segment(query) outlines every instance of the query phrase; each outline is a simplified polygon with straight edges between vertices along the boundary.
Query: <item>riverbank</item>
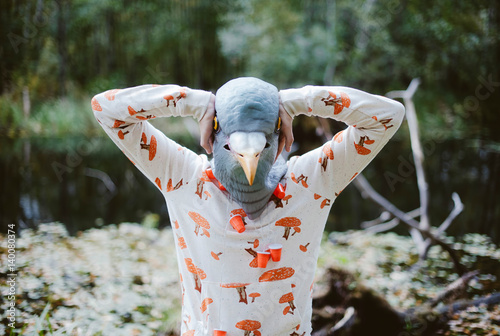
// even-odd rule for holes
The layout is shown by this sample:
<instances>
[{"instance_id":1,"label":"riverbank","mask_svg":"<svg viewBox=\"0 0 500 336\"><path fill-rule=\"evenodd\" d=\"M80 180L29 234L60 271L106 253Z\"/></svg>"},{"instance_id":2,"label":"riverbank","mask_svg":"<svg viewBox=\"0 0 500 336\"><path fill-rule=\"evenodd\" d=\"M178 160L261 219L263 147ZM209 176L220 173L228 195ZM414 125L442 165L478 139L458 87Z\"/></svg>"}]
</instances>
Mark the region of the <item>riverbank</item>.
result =
<instances>
[{"instance_id":1,"label":"riverbank","mask_svg":"<svg viewBox=\"0 0 500 336\"><path fill-rule=\"evenodd\" d=\"M69 236L64 226L59 223L41 224L37 230L23 230L16 243L17 290L16 305L18 310L15 334L32 335L176 335L180 322L180 290L172 232L169 228L158 230L131 223L124 223L80 232L75 236ZM410 238L391 233L375 235L354 231L345 233L331 233L329 239L324 240L318 266L315 292L320 293L324 287L322 274L329 267L341 268L352 273L358 278L358 282L384 296L391 305L402 310L420 306L443 290L448 284L457 278L447 257L439 248L432 248L425 268L417 272L410 271L410 266L418 259ZM468 267L480 269L480 276L472 282L463 297L470 299L500 290L500 250L483 235L469 234L453 245L462 253L462 260ZM472 307L456 315L449 325L449 330L442 330L439 335L497 335L500 330L500 309L498 305L492 307ZM2 270L6 267L7 256L6 237L2 236L1 258ZM2 323L0 334L9 334L7 323ZM7 288L6 280L1 280L0 287L3 293ZM0 310L5 312L9 301L3 301ZM6 312L0 318L6 322Z\"/></svg>"}]
</instances>

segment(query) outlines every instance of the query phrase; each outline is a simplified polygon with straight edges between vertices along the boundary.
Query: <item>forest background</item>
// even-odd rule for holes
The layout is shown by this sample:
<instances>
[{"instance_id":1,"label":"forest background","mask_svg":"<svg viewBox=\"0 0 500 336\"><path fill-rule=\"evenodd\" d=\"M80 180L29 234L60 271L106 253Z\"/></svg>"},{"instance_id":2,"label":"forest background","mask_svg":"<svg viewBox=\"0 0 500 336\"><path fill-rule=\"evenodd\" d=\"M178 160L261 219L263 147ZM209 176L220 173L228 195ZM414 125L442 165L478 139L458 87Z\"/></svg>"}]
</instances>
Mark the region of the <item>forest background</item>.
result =
<instances>
[{"instance_id":1,"label":"forest background","mask_svg":"<svg viewBox=\"0 0 500 336\"><path fill-rule=\"evenodd\" d=\"M107 138L92 116L90 101L92 96L108 89L155 83L160 84L173 83L215 92L227 80L241 76L257 76L283 89L308 85L343 85L382 95L390 91L406 89L413 78L419 78L421 83L414 97L423 148L431 202L429 208L432 224L441 223L453 207L452 193L457 191L465 208L446 232L459 238L468 233L482 233L498 244L500 240L500 93L500 1L338 0L181 0L162 1L118 0L9 0L0 2L0 221L2 232L7 232L7 223L16 223L18 229L37 228L40 223L60 221L72 236L87 229L122 222L139 222L151 227L168 227L168 214L162 197ZM394 138L364 173L375 189L401 209L408 211L419 208L419 198L408 128L405 122ZM363 198L352 184L336 202L327 225L327 232L361 228L362 223L380 216L381 209ZM195 120L171 118L152 122L179 143L201 153ZM292 155L303 153L322 144L321 127L315 119L298 117L294 124L296 146ZM342 129L343 124L330 122L333 132ZM397 227L396 232L407 235L407 228Z\"/></svg>"},{"instance_id":2,"label":"forest background","mask_svg":"<svg viewBox=\"0 0 500 336\"><path fill-rule=\"evenodd\" d=\"M0 8L1 47L0 52L0 126L2 155L0 166L2 184L9 192L0 194L0 216L2 224L20 221L30 227L44 221L59 220L67 224L72 232L101 223L139 221L150 212L159 214L162 226L167 222L167 214L161 198L109 141L101 141L104 135L91 115L88 101L93 95L106 90L150 83L172 83L213 91L233 77L256 76L272 83L281 89L306 85L345 85L382 95L389 91L405 89L413 78L420 78L421 83L415 98L431 198L430 212L441 221L453 206L449 195L457 191L467 208L449 231L455 234L474 232L486 233L499 242L500 200L500 114L498 110L500 101L500 4L496 1L442 1L431 3L414 0L347 1L278 0L270 2L255 0L132 1L128 0L58 1L26 1L2 1ZM407 212L419 205L407 127L403 125L396 138L366 172L376 189ZM362 221L377 216L378 208L363 204L357 192L349 188L332 218L339 230L356 227ZM195 125L189 121L159 120L157 125L178 142L200 152ZM297 155L323 143L314 120L300 118L295 124ZM139 192L141 196L131 200L131 190ZM122 206L134 202L134 207Z\"/></svg>"}]
</instances>

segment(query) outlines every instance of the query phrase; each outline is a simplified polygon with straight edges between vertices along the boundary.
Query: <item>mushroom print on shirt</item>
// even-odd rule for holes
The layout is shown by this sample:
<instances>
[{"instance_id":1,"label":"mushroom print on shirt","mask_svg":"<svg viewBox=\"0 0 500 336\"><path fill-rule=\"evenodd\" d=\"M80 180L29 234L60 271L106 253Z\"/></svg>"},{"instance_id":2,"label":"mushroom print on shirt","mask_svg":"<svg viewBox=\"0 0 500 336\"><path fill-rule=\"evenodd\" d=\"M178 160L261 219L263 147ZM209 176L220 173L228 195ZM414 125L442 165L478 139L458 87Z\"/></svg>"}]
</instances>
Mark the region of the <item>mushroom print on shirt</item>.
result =
<instances>
[{"instance_id":1,"label":"mushroom print on shirt","mask_svg":"<svg viewBox=\"0 0 500 336\"><path fill-rule=\"evenodd\" d=\"M148 119L173 116L192 117L200 121L207 108L212 93L173 85L144 85L138 87L104 92L92 98L92 107L96 118L110 137L140 171L146 175L162 193L166 201L174 235L183 296L181 335L213 335L213 329L225 330L230 336L287 335L311 335L312 297L313 281L323 230L330 208L339 194L369 163L398 129L404 116L404 109L401 104L389 99L346 87L324 87L308 86L298 89L281 90L279 94L286 111L293 117L300 114L338 119L349 126L323 146L302 155L291 157L287 163L287 172L279 181L283 188L279 198L273 195L260 215L251 220L210 172L213 164L205 155L198 155L174 142L150 124ZM281 261L269 260L265 269L257 266L257 252L267 250L270 244L282 244ZM236 214L240 215L245 230L239 234L229 222Z\"/></svg>"}]
</instances>

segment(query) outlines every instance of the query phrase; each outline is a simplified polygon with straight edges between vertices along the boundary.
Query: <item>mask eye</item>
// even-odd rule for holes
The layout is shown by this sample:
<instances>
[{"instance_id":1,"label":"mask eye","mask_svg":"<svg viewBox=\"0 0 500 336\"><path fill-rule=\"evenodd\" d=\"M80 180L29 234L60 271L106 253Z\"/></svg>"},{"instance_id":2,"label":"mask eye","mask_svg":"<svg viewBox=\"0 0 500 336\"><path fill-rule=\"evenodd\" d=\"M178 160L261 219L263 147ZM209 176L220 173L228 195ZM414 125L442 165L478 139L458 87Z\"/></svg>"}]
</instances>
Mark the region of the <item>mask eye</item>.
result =
<instances>
[{"instance_id":1,"label":"mask eye","mask_svg":"<svg viewBox=\"0 0 500 336\"><path fill-rule=\"evenodd\" d=\"M213 123L213 128L215 133L218 133L220 130L220 126L219 124L216 116L214 116Z\"/></svg>"},{"instance_id":2,"label":"mask eye","mask_svg":"<svg viewBox=\"0 0 500 336\"><path fill-rule=\"evenodd\" d=\"M281 119L279 116L278 119L276 123L275 130L276 134L277 133L280 131L281 127Z\"/></svg>"}]
</instances>

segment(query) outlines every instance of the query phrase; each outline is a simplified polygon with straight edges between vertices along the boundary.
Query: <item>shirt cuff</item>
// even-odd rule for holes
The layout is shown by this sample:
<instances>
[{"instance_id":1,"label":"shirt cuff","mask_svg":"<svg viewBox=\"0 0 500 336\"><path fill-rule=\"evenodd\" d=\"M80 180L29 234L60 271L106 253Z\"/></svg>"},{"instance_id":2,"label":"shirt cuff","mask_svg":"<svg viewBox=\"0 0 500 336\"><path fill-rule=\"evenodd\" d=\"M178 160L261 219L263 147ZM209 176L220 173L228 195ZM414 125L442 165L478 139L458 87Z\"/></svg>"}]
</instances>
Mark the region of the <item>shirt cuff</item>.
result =
<instances>
[{"instance_id":1,"label":"shirt cuff","mask_svg":"<svg viewBox=\"0 0 500 336\"><path fill-rule=\"evenodd\" d=\"M309 108L307 102L306 98L302 89L287 89L280 91L280 97L284 108L289 115L293 118L298 115L307 113Z\"/></svg>"},{"instance_id":2,"label":"shirt cuff","mask_svg":"<svg viewBox=\"0 0 500 336\"><path fill-rule=\"evenodd\" d=\"M208 106L212 93L208 91L185 88L186 92L186 97L183 116L191 116L197 120L198 122L202 119L205 114L207 110Z\"/></svg>"}]
</instances>

